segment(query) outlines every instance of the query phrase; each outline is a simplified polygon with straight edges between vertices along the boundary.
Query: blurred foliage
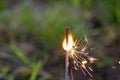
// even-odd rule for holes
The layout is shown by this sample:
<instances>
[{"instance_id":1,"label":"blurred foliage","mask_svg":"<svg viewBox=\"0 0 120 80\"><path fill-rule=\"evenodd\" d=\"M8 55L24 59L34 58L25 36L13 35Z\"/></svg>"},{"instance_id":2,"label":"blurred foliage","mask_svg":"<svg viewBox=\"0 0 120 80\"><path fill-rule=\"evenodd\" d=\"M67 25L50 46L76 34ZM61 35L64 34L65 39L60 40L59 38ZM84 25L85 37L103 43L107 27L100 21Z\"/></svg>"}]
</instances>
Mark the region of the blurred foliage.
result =
<instances>
[{"instance_id":1,"label":"blurred foliage","mask_svg":"<svg viewBox=\"0 0 120 80\"><path fill-rule=\"evenodd\" d=\"M41 64L40 60L39 62L38 62L34 65L32 74L30 80L36 80L37 75L40 70Z\"/></svg>"},{"instance_id":2,"label":"blurred foliage","mask_svg":"<svg viewBox=\"0 0 120 80\"><path fill-rule=\"evenodd\" d=\"M96 46L97 50L95 54L99 59L97 66L99 68L104 68L107 64L107 66L111 66L115 64L114 62L116 58L115 59L110 57L106 55L105 51L101 48L107 47L105 46L109 44L115 39L116 39L116 36L119 36L120 16L120 0L103 0L105 1L98 0L94 1L90 0L39 0L6 0L0 0L0 52L2 48L2 47L7 46L8 48L6 52L7 57L4 57L8 60L12 60L17 64L21 64L21 66L24 66L28 68L27 71L25 68L25 71L20 74L23 78L30 77L26 79L35 80L57 80L61 78L52 77L52 79L50 75L52 72L47 74L44 70L42 74L42 70L47 66L53 64L54 64L61 67L60 68L59 76L63 76L63 66L64 58L60 58L63 57L61 49L62 48L61 44L63 39L65 35L65 28L68 27L75 37L82 39L84 36L91 37L92 42ZM0 79L9 80L16 80L16 76L14 73L14 69L10 66L5 66L1 68L0 73ZM18 45L23 43L23 42L27 44L26 48L29 48L29 45L32 45L32 48L30 48L31 52L22 50L20 45ZM31 49L35 47L35 50ZM13 58L8 58L11 57Z\"/></svg>"},{"instance_id":3,"label":"blurred foliage","mask_svg":"<svg viewBox=\"0 0 120 80\"><path fill-rule=\"evenodd\" d=\"M11 43L10 47L11 47L14 52L21 61L24 61L22 62L28 65L30 65L31 61L19 50L20 49L16 47L15 43Z\"/></svg>"},{"instance_id":4,"label":"blurred foliage","mask_svg":"<svg viewBox=\"0 0 120 80\"><path fill-rule=\"evenodd\" d=\"M0 3L0 11L6 9L8 6L8 0L1 0Z\"/></svg>"},{"instance_id":5,"label":"blurred foliage","mask_svg":"<svg viewBox=\"0 0 120 80\"><path fill-rule=\"evenodd\" d=\"M10 70L10 68L9 67L5 67L1 69L0 75L0 79L2 79L4 76L5 78L5 76Z\"/></svg>"}]
</instances>

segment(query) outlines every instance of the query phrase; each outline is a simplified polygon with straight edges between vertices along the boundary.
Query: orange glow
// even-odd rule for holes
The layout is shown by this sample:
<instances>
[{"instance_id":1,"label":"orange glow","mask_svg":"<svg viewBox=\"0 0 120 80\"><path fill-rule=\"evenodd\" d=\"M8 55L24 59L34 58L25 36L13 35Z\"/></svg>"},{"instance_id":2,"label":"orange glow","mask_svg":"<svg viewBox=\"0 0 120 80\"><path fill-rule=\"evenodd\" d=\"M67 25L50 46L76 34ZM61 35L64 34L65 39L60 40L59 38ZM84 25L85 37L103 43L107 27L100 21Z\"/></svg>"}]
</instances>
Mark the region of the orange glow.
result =
<instances>
[{"instance_id":1,"label":"orange glow","mask_svg":"<svg viewBox=\"0 0 120 80\"><path fill-rule=\"evenodd\" d=\"M72 34L69 34L68 37L68 43L66 43L66 37L64 38L62 46L63 46L64 50L69 51L72 49L74 43L73 39Z\"/></svg>"}]
</instances>

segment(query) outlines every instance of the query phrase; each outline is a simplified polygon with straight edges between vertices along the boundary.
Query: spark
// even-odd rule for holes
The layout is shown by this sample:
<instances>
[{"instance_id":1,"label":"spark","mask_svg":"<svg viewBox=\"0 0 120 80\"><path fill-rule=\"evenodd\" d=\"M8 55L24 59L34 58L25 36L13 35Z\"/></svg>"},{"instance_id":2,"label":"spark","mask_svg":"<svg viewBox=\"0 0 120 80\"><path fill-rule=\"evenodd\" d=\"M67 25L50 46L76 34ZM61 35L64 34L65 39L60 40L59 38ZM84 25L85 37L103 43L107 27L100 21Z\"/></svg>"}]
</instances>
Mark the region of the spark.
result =
<instances>
[{"instance_id":1,"label":"spark","mask_svg":"<svg viewBox=\"0 0 120 80\"><path fill-rule=\"evenodd\" d=\"M74 41L72 36L71 33L68 37L68 44L66 44L66 40L64 38L63 44L63 48L67 51L69 56L72 60L74 65L74 69L77 70L81 70L86 77L87 73L90 77L93 77L91 73L93 71L91 67L90 68L90 64L96 62L94 61L99 60L93 57L89 56L89 52L88 54L87 50L89 47L89 42L87 38L85 36L85 39L80 41L80 40L77 39L74 43Z\"/></svg>"},{"instance_id":2,"label":"spark","mask_svg":"<svg viewBox=\"0 0 120 80\"><path fill-rule=\"evenodd\" d=\"M120 61L118 61L118 64L120 64Z\"/></svg>"},{"instance_id":3,"label":"spark","mask_svg":"<svg viewBox=\"0 0 120 80\"><path fill-rule=\"evenodd\" d=\"M87 61L82 61L82 63L83 65L87 64Z\"/></svg>"},{"instance_id":4,"label":"spark","mask_svg":"<svg viewBox=\"0 0 120 80\"><path fill-rule=\"evenodd\" d=\"M89 56L88 55L88 59L90 60L90 63L93 63L99 59Z\"/></svg>"}]
</instances>

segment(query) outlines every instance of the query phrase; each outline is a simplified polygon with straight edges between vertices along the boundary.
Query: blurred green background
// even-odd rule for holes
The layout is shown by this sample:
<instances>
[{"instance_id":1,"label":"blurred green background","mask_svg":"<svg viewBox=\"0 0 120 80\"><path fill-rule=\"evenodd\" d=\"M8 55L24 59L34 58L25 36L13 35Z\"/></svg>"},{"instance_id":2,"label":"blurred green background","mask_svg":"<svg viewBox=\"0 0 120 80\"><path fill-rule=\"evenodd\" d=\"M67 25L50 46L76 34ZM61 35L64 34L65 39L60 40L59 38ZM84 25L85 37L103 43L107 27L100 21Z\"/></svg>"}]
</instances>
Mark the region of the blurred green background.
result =
<instances>
[{"instance_id":1,"label":"blurred green background","mask_svg":"<svg viewBox=\"0 0 120 80\"><path fill-rule=\"evenodd\" d=\"M62 42L65 35L65 28L68 27L75 36L75 38L82 38L86 35L90 41L94 49L91 54L95 57L99 59L97 62L92 65L94 71L93 74L94 78L88 79L87 77L77 73L78 77L73 80L114 80L112 79L120 80L120 24L120 0L64 0L0 0L0 80L64 80L64 63L65 57L64 52L62 48Z\"/></svg>"}]
</instances>

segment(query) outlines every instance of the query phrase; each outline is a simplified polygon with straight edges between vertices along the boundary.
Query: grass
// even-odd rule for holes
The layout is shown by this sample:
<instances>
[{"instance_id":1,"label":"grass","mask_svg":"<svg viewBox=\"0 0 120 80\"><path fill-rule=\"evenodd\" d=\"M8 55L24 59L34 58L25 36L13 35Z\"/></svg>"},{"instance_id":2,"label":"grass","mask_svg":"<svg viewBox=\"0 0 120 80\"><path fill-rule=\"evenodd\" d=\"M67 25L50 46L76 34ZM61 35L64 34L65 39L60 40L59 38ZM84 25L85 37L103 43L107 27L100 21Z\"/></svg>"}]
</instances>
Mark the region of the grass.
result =
<instances>
[{"instance_id":1,"label":"grass","mask_svg":"<svg viewBox=\"0 0 120 80\"><path fill-rule=\"evenodd\" d=\"M29 78L26 79L35 80L39 80L37 79L44 80L50 80L45 77L45 76L41 75L41 70L44 70L44 66L47 66L52 64L61 63L56 66L60 66L60 74L65 74L62 72L63 68L64 61L63 57L65 57L61 54L62 52L62 48L61 43L65 35L65 28L68 27L73 33L74 31L75 37L81 38L85 35L89 36L94 38L94 37L102 34L103 33L99 31L106 30L104 34L108 35L103 35L109 37L111 34L106 34L113 31L112 30L106 31L111 28L118 30L119 30L120 16L119 5L119 1L113 2L111 1L113 0L106 0L102 1L98 0L93 2L92 0L70 0L70 2L67 2L67 0L62 0L58 2L54 0L54 3L50 2L50 1L45 4L47 5L43 5L44 11L43 11L36 6L40 6L38 5L34 6L32 5L28 5L22 1L21 2L16 9L8 9L7 5L8 6L9 2L6 0L2 1L4 2L0 2L0 13L0 43L1 47L7 46L9 49L5 52L10 55L12 55L10 53L15 56L16 60L19 60L22 65L22 66L26 66L31 71L28 71ZM12 80L16 80L15 79L16 76L12 73L15 70L11 71L11 66L6 66L1 68L0 79ZM24 42L33 46L32 48L36 47L34 48L36 49L30 52L30 56L28 55L22 51L21 47L16 44ZM99 67L104 67L104 65L109 64L110 66L113 64L107 56L103 55L97 55L102 59L103 59L98 66ZM96 18L102 23L102 27L98 29L93 29L92 25L90 24L94 24L94 20L93 22L91 18L89 20L89 17ZM113 38L110 38L110 40L114 40L114 36ZM112 32L117 35L117 31L115 32ZM99 45L101 41L98 44L95 40L97 46L97 44ZM29 57L31 56L33 57L32 59ZM46 59L46 55L47 57L49 59ZM97 14L94 12L98 12ZM86 16L88 16L87 18L86 20ZM49 61L50 59L50 63L48 63ZM106 39L101 39L104 40ZM45 57L45 62L44 60Z\"/></svg>"}]
</instances>

